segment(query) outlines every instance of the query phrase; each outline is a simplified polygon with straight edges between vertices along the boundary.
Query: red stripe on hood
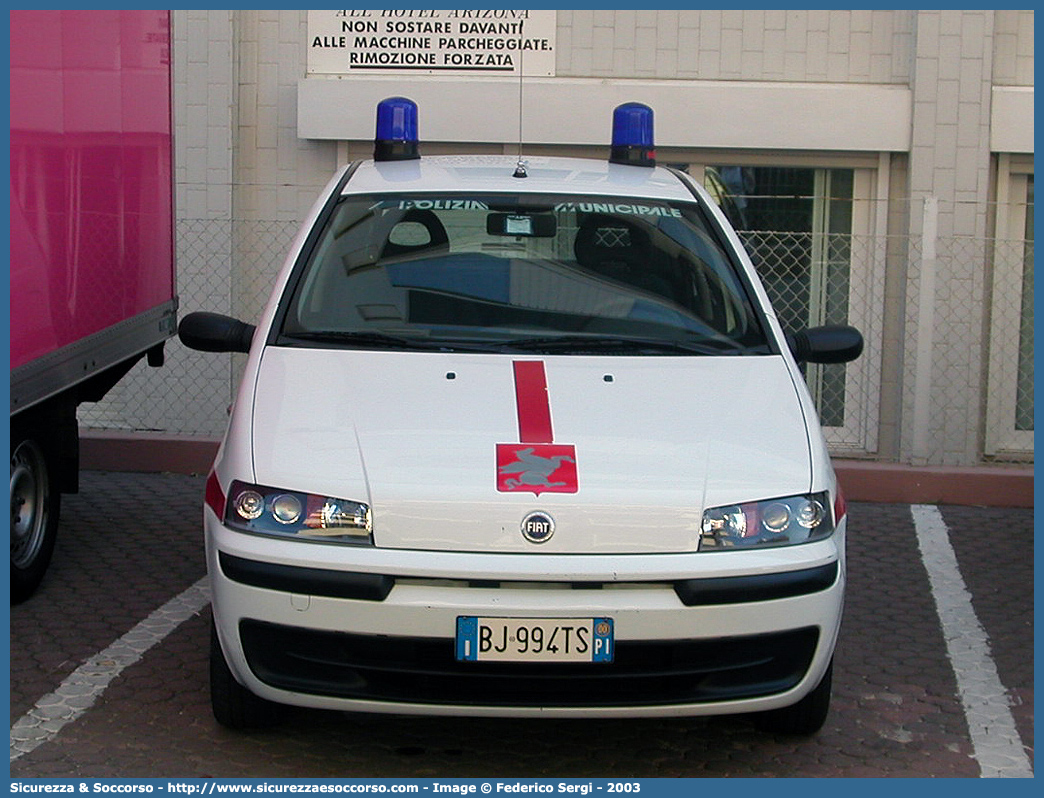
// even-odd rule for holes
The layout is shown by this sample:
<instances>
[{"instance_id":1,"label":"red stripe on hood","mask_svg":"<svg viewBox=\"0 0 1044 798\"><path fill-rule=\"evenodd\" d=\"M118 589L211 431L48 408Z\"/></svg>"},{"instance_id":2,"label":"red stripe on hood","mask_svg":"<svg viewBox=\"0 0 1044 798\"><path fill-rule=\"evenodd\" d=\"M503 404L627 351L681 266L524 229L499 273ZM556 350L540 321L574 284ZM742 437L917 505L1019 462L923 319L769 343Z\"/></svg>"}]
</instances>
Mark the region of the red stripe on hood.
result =
<instances>
[{"instance_id":1,"label":"red stripe on hood","mask_svg":"<svg viewBox=\"0 0 1044 798\"><path fill-rule=\"evenodd\" d=\"M553 434L544 362L539 361L515 361L513 365L518 416L519 440L524 443L553 443Z\"/></svg>"}]
</instances>

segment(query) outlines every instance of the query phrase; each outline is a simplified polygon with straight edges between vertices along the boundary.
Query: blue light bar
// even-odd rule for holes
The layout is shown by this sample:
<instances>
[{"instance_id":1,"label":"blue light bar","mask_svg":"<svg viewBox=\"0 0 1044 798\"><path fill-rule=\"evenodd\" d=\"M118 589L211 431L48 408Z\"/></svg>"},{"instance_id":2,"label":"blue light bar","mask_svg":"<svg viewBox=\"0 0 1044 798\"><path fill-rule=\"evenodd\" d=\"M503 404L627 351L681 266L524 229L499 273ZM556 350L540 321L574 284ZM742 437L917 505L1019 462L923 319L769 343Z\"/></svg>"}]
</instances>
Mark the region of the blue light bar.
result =
<instances>
[{"instance_id":1,"label":"blue light bar","mask_svg":"<svg viewBox=\"0 0 1044 798\"><path fill-rule=\"evenodd\" d=\"M651 167L655 166L655 148L653 134L653 112L651 108L641 103L632 102L620 105L613 112L612 146L609 159L611 163Z\"/></svg>"},{"instance_id":2,"label":"blue light bar","mask_svg":"<svg viewBox=\"0 0 1044 798\"><path fill-rule=\"evenodd\" d=\"M382 100L377 106L374 161L414 160L419 158L418 137L418 112L416 103L404 97L393 97Z\"/></svg>"}]
</instances>

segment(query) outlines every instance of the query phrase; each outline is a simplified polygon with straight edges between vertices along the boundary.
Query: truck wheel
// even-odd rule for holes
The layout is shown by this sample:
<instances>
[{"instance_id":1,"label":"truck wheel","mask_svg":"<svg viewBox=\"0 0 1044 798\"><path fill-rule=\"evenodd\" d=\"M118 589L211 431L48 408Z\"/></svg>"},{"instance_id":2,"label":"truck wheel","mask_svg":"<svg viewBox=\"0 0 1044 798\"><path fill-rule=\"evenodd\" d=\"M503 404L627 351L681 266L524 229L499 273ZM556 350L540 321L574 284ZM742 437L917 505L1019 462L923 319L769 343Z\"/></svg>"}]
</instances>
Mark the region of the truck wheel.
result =
<instances>
[{"instance_id":1,"label":"truck wheel","mask_svg":"<svg viewBox=\"0 0 1044 798\"><path fill-rule=\"evenodd\" d=\"M51 558L57 536L60 496L53 469L49 465L44 447L29 435L12 435L10 491L11 523L11 603L23 602L33 593L42 580Z\"/></svg>"},{"instance_id":2,"label":"truck wheel","mask_svg":"<svg viewBox=\"0 0 1044 798\"><path fill-rule=\"evenodd\" d=\"M271 727L281 721L284 715L284 707L256 696L237 682L228 666L221 649L213 619L211 623L210 656L209 673L212 711L215 718L221 725L234 730L259 729Z\"/></svg>"},{"instance_id":3,"label":"truck wheel","mask_svg":"<svg viewBox=\"0 0 1044 798\"><path fill-rule=\"evenodd\" d=\"M829 712L832 688L832 675L833 661L832 659L819 684L812 691L796 704L755 715L755 722L763 731L792 735L810 735L819 731L823 725Z\"/></svg>"}]
</instances>

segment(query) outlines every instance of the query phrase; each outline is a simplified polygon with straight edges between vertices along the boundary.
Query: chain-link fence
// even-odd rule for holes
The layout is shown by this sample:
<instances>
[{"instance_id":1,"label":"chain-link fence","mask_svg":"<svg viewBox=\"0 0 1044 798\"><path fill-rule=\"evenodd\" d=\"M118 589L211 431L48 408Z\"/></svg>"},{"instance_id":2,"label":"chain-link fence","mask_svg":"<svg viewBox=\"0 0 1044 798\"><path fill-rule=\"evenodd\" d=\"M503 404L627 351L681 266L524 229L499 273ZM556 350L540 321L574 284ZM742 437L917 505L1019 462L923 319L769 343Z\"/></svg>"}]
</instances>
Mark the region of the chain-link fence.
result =
<instances>
[{"instance_id":1,"label":"chain-link fence","mask_svg":"<svg viewBox=\"0 0 1044 798\"><path fill-rule=\"evenodd\" d=\"M770 298L778 318L785 330L797 330L816 325L847 323L851 276L852 248L864 246L869 242L856 240L853 236L826 235L819 237L804 233L777 233L761 231L745 231L742 238ZM844 389L845 365L819 370L810 382L817 395L822 424L829 426L843 425L845 400Z\"/></svg>"},{"instance_id":2,"label":"chain-link fence","mask_svg":"<svg viewBox=\"0 0 1044 798\"><path fill-rule=\"evenodd\" d=\"M79 417L81 426L92 428L170 432L177 435L221 436L227 423L227 411L233 399L244 362L242 356L202 353L187 349L175 338L166 344L166 364L158 370L140 362L100 403L80 405ZM192 311L209 311L231 315L253 324L259 317L300 223L280 221L240 221L197 219L179 219L176 230L177 285L180 302L179 318Z\"/></svg>"},{"instance_id":3,"label":"chain-link fence","mask_svg":"<svg viewBox=\"0 0 1044 798\"><path fill-rule=\"evenodd\" d=\"M862 331L867 344L863 357L849 365L807 366L805 372L833 453L937 464L966 465L984 461L1033 461L1033 241L911 237L748 231L740 233L784 327L793 330L824 324L851 323ZM82 405L79 418L85 427L127 430L158 430L173 434L217 437L223 432L243 363L242 356L205 354L187 350L176 339L167 344L167 364L158 370L139 364L101 403ZM293 222L206 220L181 220L177 227L178 283L182 314L209 309L254 323L260 315L299 224ZM897 429L894 446L883 445L882 415ZM893 288L886 293L886 274Z\"/></svg>"}]
</instances>

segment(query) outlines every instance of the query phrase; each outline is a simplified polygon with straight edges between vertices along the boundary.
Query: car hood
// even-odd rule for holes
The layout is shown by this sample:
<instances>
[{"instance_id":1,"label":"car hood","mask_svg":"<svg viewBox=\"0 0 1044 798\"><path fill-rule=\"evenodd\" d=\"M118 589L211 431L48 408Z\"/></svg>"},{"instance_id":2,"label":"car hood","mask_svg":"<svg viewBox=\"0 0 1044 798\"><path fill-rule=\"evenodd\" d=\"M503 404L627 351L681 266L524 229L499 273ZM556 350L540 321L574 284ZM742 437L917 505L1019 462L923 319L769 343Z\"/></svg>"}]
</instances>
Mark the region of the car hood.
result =
<instances>
[{"instance_id":1,"label":"car hood","mask_svg":"<svg viewBox=\"0 0 1044 798\"><path fill-rule=\"evenodd\" d=\"M685 552L695 550L704 507L803 493L810 489L810 442L796 389L783 357L602 357L380 352L266 347L254 391L252 433L255 479L259 484L368 502L377 547L451 551L581 553ZM554 523L554 534L538 543L523 536L523 522L532 512Z\"/></svg>"}]
</instances>

